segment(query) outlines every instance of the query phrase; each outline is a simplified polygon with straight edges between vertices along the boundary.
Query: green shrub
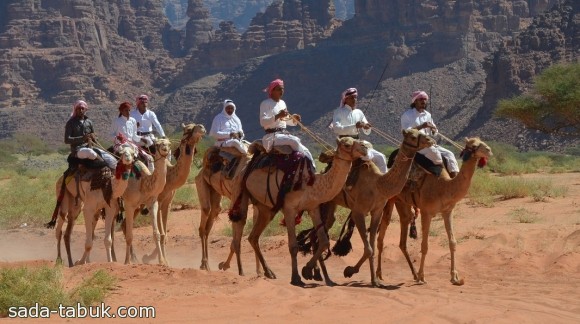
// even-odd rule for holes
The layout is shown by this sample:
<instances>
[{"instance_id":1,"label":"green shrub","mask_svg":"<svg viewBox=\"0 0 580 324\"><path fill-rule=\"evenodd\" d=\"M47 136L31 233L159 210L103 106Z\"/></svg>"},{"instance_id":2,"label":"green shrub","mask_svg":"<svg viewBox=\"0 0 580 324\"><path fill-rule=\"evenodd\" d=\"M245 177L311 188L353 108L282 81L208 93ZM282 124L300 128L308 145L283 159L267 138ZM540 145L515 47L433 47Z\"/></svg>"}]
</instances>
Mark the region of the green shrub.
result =
<instances>
[{"instance_id":1,"label":"green shrub","mask_svg":"<svg viewBox=\"0 0 580 324\"><path fill-rule=\"evenodd\" d=\"M0 317L7 316L9 308L15 306L32 307L37 303L41 306L56 310L60 304L67 306L74 305L78 303L85 305L92 305L103 301L108 292L113 289L116 279L104 270L99 270L83 281L79 286L74 288L69 292L66 291L63 284L64 280L61 266L53 267L43 266L34 268L23 267L0 269Z\"/></svg>"},{"instance_id":2,"label":"green shrub","mask_svg":"<svg viewBox=\"0 0 580 324\"><path fill-rule=\"evenodd\" d=\"M516 198L531 197L535 201L543 201L547 198L566 197L568 190L566 187L558 186L554 186L551 180L547 179L524 179L520 177L500 177L487 173L476 172L472 180L468 195L470 202L474 204L486 206L493 206L493 202L497 200L504 200Z\"/></svg>"}]
</instances>

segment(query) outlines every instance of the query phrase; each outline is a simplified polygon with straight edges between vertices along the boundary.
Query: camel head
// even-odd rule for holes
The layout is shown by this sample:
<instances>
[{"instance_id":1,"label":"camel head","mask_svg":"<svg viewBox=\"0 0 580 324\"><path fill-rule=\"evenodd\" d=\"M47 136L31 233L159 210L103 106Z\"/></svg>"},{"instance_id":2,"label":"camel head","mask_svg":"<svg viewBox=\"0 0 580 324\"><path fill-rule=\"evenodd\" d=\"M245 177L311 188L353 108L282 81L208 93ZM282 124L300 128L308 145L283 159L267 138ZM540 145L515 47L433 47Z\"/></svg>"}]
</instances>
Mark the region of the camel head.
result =
<instances>
[{"instance_id":1,"label":"camel head","mask_svg":"<svg viewBox=\"0 0 580 324\"><path fill-rule=\"evenodd\" d=\"M460 155L465 163L472 158L480 159L478 165L481 167L485 166L487 162L487 158L491 157L493 154L490 147L482 141L477 137L471 138L465 138L466 142L466 146Z\"/></svg>"},{"instance_id":2,"label":"camel head","mask_svg":"<svg viewBox=\"0 0 580 324\"><path fill-rule=\"evenodd\" d=\"M334 158L336 158L348 161L353 161L363 156L367 155L369 147L364 145L363 141L357 140L350 137L344 137L337 140L337 148L336 153Z\"/></svg>"},{"instance_id":3,"label":"camel head","mask_svg":"<svg viewBox=\"0 0 580 324\"><path fill-rule=\"evenodd\" d=\"M150 171L147 168L142 162L135 159L135 151L133 147L129 145L123 145L117 153L119 156L119 163L118 163L115 171L115 175L117 179L122 179L127 180L131 175L131 173L143 173L147 175L151 175Z\"/></svg>"},{"instance_id":4,"label":"camel head","mask_svg":"<svg viewBox=\"0 0 580 324\"><path fill-rule=\"evenodd\" d=\"M431 146L436 144L435 140L429 136L424 134L416 129L406 129L402 131L403 137L403 143L402 147L410 152L414 153L423 149Z\"/></svg>"},{"instance_id":5,"label":"camel head","mask_svg":"<svg viewBox=\"0 0 580 324\"><path fill-rule=\"evenodd\" d=\"M135 153L134 149L131 146L127 145L128 146L123 146L119 149L118 153L119 157L119 163L120 163L126 166L132 165L134 161Z\"/></svg>"},{"instance_id":6,"label":"camel head","mask_svg":"<svg viewBox=\"0 0 580 324\"><path fill-rule=\"evenodd\" d=\"M159 158L165 158L169 156L171 152L171 144L169 140L165 138L160 138L155 140L155 145L156 151L155 156L156 154L156 160Z\"/></svg>"},{"instance_id":7,"label":"camel head","mask_svg":"<svg viewBox=\"0 0 580 324\"><path fill-rule=\"evenodd\" d=\"M201 124L196 124L192 123L187 125L183 124L182 125L183 131L183 135L181 140L182 144L185 141L189 145L193 145L197 144L202 137L206 134L206 130L204 126Z\"/></svg>"}]
</instances>

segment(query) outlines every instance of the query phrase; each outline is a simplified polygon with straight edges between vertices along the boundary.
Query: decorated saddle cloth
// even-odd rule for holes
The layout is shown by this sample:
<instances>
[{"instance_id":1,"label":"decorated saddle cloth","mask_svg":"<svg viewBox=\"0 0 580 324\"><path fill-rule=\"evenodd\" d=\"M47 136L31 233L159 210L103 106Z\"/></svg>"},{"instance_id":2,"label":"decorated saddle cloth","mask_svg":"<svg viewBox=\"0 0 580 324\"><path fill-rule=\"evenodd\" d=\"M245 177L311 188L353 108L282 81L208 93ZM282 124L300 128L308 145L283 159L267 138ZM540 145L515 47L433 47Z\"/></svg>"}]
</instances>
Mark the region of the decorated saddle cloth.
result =
<instances>
[{"instance_id":1,"label":"decorated saddle cloth","mask_svg":"<svg viewBox=\"0 0 580 324\"><path fill-rule=\"evenodd\" d=\"M243 183L245 183L250 173L254 170L268 168L268 177L272 176L276 177L278 172L282 172L283 175L281 183L277 185L278 195L274 198L271 193L275 189L270 187L270 181L267 181L266 186L267 196L273 206L272 211L277 212L282 208L286 194L291 191L302 189L305 179L307 185L312 186L315 179L314 174L314 170L308 158L302 153L296 151L288 150L289 146L278 147L274 146L268 154L261 144L261 141L253 141L249 148L249 152L253 155L243 175ZM234 206L230 212L230 218L232 221L239 211L240 196L235 201ZM280 152L290 152L288 154Z\"/></svg>"},{"instance_id":2,"label":"decorated saddle cloth","mask_svg":"<svg viewBox=\"0 0 580 324\"><path fill-rule=\"evenodd\" d=\"M204 161L204 167L208 169L213 174L221 171L226 179L231 179L235 176L235 172L241 160L243 154L235 148L231 147L212 147L208 149L208 152Z\"/></svg>"}]
</instances>

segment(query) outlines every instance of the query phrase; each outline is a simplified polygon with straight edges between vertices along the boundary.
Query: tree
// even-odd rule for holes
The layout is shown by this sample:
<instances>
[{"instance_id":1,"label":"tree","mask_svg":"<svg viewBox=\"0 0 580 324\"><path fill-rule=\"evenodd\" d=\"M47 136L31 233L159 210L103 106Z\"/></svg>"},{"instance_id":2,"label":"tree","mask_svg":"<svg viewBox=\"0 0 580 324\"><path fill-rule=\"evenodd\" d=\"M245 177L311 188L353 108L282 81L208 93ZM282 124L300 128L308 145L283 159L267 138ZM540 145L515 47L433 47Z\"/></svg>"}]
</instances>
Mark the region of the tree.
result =
<instances>
[{"instance_id":1,"label":"tree","mask_svg":"<svg viewBox=\"0 0 580 324\"><path fill-rule=\"evenodd\" d=\"M572 64L557 64L548 68L535 78L533 88L530 93L499 101L495 114L496 117L503 117L520 121L528 128L538 130L545 133L573 136L580 136L580 63Z\"/></svg>"}]
</instances>

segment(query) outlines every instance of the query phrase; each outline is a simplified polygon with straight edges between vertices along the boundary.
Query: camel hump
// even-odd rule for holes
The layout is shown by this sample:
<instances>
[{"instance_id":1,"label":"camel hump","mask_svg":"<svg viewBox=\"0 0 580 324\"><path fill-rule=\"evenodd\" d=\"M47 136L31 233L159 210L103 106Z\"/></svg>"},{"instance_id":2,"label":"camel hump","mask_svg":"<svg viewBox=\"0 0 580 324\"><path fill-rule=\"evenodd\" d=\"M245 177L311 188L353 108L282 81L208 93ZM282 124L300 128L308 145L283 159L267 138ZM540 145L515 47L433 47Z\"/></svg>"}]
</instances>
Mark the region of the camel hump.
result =
<instances>
[{"instance_id":1,"label":"camel hump","mask_svg":"<svg viewBox=\"0 0 580 324\"><path fill-rule=\"evenodd\" d=\"M268 153L265 149L263 145L262 140L255 140L255 141L251 143L247 151L251 154L262 153L260 154ZM287 145L274 145L270 153L275 154L281 154L288 155L293 153L294 151L291 146Z\"/></svg>"},{"instance_id":2,"label":"camel hump","mask_svg":"<svg viewBox=\"0 0 580 324\"><path fill-rule=\"evenodd\" d=\"M236 157L240 157L244 154L234 147L220 147L220 154L221 156L226 158L231 159L230 156Z\"/></svg>"}]
</instances>

